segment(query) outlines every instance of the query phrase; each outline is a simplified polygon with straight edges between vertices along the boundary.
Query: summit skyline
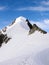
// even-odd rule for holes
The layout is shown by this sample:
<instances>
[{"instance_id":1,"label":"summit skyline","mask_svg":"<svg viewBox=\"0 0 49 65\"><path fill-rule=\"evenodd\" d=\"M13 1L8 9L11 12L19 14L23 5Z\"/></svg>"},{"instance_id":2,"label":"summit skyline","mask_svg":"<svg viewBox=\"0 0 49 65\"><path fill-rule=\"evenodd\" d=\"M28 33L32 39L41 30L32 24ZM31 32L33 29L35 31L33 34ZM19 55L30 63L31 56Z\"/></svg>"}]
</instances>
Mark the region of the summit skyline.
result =
<instances>
[{"instance_id":1,"label":"summit skyline","mask_svg":"<svg viewBox=\"0 0 49 65\"><path fill-rule=\"evenodd\" d=\"M23 16L29 19L31 23L35 23L42 28L48 32L49 32L49 0L0 0L0 29L1 29L6 26L9 25L13 20L14 22L14 19L20 16Z\"/></svg>"}]
</instances>

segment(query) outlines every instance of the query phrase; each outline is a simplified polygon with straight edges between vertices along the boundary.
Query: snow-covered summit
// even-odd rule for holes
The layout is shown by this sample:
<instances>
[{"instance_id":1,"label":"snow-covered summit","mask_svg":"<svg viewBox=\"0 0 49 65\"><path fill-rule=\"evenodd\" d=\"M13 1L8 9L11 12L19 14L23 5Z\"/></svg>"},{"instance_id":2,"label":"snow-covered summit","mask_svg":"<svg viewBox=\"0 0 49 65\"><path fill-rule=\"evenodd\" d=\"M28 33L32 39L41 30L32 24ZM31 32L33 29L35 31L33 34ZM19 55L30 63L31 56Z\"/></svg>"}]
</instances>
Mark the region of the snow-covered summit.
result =
<instances>
[{"instance_id":1,"label":"snow-covered summit","mask_svg":"<svg viewBox=\"0 0 49 65\"><path fill-rule=\"evenodd\" d=\"M1 34L3 35L0 36L0 40L5 42L2 43L2 45L0 49L0 65L49 65L49 33L46 34L42 34L42 31L43 32L47 33L46 32L42 30L36 25L35 24L33 25L24 17L21 16L21 17L16 18L16 20L14 20L14 22L10 25L5 28L6 30L4 33L2 30ZM28 34L31 30L31 35L28 35ZM41 33L39 32L40 30L41 32ZM6 44L4 43L7 42ZM36 31L35 33L34 31L35 31ZM34 33L33 35L33 31Z\"/></svg>"},{"instance_id":2,"label":"snow-covered summit","mask_svg":"<svg viewBox=\"0 0 49 65\"><path fill-rule=\"evenodd\" d=\"M26 20L26 18L22 16L21 16L17 18L16 19L15 21L16 23L21 21L25 22Z\"/></svg>"},{"instance_id":3,"label":"snow-covered summit","mask_svg":"<svg viewBox=\"0 0 49 65\"><path fill-rule=\"evenodd\" d=\"M22 16L21 16L17 18L11 23L11 24L3 29L2 30L3 32L7 32L5 31L13 28L23 29L28 30L29 30L29 34L31 34L36 31L40 31L45 34L47 33L47 32L43 30L35 24L32 25L28 19Z\"/></svg>"},{"instance_id":4,"label":"snow-covered summit","mask_svg":"<svg viewBox=\"0 0 49 65\"><path fill-rule=\"evenodd\" d=\"M39 31L44 34L48 33L47 32L43 30L35 24L32 25L28 19L22 16L21 16L17 18L11 23L11 24L0 31L1 32L0 35L0 39L1 37L0 42L0 47L4 41L6 44L18 31L19 35L20 33L23 34L24 34L25 31L26 35L30 34L28 35L32 34L37 31L39 32Z\"/></svg>"},{"instance_id":5,"label":"snow-covered summit","mask_svg":"<svg viewBox=\"0 0 49 65\"><path fill-rule=\"evenodd\" d=\"M25 28L23 29L29 30L29 28L26 21L26 18L22 16L21 16L17 18L11 23L11 24L1 30L4 32L9 29L14 27L19 28L20 27L21 28Z\"/></svg>"},{"instance_id":6,"label":"snow-covered summit","mask_svg":"<svg viewBox=\"0 0 49 65\"><path fill-rule=\"evenodd\" d=\"M22 16L19 17L15 19L15 24L16 24L22 27L22 28L29 29L29 26L27 25L26 18Z\"/></svg>"}]
</instances>

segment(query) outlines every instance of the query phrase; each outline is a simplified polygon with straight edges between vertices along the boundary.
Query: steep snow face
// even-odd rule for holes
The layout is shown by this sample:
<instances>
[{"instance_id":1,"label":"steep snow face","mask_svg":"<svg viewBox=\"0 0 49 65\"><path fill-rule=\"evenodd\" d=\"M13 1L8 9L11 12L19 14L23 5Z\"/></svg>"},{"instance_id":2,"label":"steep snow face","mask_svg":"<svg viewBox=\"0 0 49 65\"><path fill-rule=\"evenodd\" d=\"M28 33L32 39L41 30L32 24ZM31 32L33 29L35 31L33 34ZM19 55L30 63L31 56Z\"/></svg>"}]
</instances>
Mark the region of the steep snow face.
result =
<instances>
[{"instance_id":1,"label":"steep snow face","mask_svg":"<svg viewBox=\"0 0 49 65\"><path fill-rule=\"evenodd\" d=\"M18 25L18 29L20 25L20 28L25 28L23 29L29 30L29 28L26 22L26 18L22 16L21 16L17 18L16 18L13 25L9 26L7 26L7 28L11 28L16 26L17 27Z\"/></svg>"},{"instance_id":2,"label":"steep snow face","mask_svg":"<svg viewBox=\"0 0 49 65\"><path fill-rule=\"evenodd\" d=\"M25 28L23 29L29 30L29 28L27 24L26 19L25 17L19 16L21 17L16 18L15 22L18 24L20 24L22 28Z\"/></svg>"},{"instance_id":3,"label":"steep snow face","mask_svg":"<svg viewBox=\"0 0 49 65\"><path fill-rule=\"evenodd\" d=\"M9 26L7 26L7 31L4 33L6 34L10 37L15 37L13 36L17 33L19 33L20 36L20 32L22 34L26 33L27 36L29 30L30 30L26 22L26 18L21 16L17 18L16 17L15 23L13 25Z\"/></svg>"},{"instance_id":4,"label":"steep snow face","mask_svg":"<svg viewBox=\"0 0 49 65\"><path fill-rule=\"evenodd\" d=\"M15 20L15 23L12 25L11 26L7 26L7 29L6 32L3 33L7 34L7 36L11 38L11 40L7 43L7 45L6 45L3 43L3 46L0 49L1 52L0 52L0 58L2 59L0 61L7 60L7 58L11 58L16 55L15 54L18 52L15 52L15 47L17 49L18 46L21 45L21 42L20 41L24 42L22 40L22 38L24 38L26 35L28 35L29 28L26 22L26 18L23 17L19 17ZM11 52L12 49L14 50L14 52L13 51ZM10 44L10 46L9 47L7 47ZM10 46L11 46L11 50L10 50ZM6 50L6 48L8 49ZM2 49L2 52L1 49ZM13 47L13 46L15 46ZM6 51L4 52L4 51ZM6 53L4 54L4 53ZM19 43L20 42L20 43ZM17 45L18 44L18 45ZM9 50L10 50L10 51ZM14 53L14 54L13 54ZM10 55L10 56L9 56Z\"/></svg>"},{"instance_id":5,"label":"steep snow face","mask_svg":"<svg viewBox=\"0 0 49 65\"><path fill-rule=\"evenodd\" d=\"M3 31L5 33L12 28L13 29L16 30L17 27L18 31L19 29L23 30L21 29L26 30L30 30L28 24L27 26L26 18L22 16L21 16L17 18L11 23L11 24L1 30L3 34ZM14 28L15 28L15 29L14 29Z\"/></svg>"},{"instance_id":6,"label":"steep snow face","mask_svg":"<svg viewBox=\"0 0 49 65\"><path fill-rule=\"evenodd\" d=\"M11 36L11 40L6 44L3 43L3 45L0 49L0 65L49 65L49 33L45 34L43 34L37 31L33 34L29 35L28 34L29 28L26 22L26 18L22 17L20 17L16 19L14 24L8 27L7 31L4 33L7 34L10 38Z\"/></svg>"}]
</instances>

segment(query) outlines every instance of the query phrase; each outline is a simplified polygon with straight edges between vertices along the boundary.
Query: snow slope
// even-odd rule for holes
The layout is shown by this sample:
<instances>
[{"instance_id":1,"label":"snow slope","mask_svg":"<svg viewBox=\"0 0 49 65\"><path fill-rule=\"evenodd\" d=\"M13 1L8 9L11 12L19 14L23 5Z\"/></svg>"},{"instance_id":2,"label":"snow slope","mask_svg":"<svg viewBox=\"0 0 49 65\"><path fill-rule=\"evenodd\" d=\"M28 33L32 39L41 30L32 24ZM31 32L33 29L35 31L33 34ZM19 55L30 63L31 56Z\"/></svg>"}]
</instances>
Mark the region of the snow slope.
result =
<instances>
[{"instance_id":1,"label":"snow slope","mask_svg":"<svg viewBox=\"0 0 49 65\"><path fill-rule=\"evenodd\" d=\"M11 40L6 44L3 43L2 47L0 49L0 65L49 65L49 33L45 34L43 34L37 31L34 33L30 35L28 35L29 29L29 28L26 22L26 18L25 18L21 16L22 17L19 17L16 19L14 24L10 26L7 26L7 28L6 32L3 33L7 33L8 36L11 37Z\"/></svg>"}]
</instances>

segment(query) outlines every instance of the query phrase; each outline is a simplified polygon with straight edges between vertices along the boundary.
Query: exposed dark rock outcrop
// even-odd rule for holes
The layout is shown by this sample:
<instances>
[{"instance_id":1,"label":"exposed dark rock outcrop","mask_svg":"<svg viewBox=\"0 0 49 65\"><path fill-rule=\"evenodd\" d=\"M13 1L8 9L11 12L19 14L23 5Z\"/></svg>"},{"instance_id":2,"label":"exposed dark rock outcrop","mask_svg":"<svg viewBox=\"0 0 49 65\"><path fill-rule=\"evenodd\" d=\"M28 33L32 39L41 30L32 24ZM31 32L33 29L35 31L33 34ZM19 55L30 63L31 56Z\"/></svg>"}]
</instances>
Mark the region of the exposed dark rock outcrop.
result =
<instances>
[{"instance_id":1,"label":"exposed dark rock outcrop","mask_svg":"<svg viewBox=\"0 0 49 65\"><path fill-rule=\"evenodd\" d=\"M4 32L6 32L7 28L8 27L6 27L1 30Z\"/></svg>"},{"instance_id":2,"label":"exposed dark rock outcrop","mask_svg":"<svg viewBox=\"0 0 49 65\"><path fill-rule=\"evenodd\" d=\"M35 32L35 31L39 31L44 34L48 33L47 32L43 30L35 24L32 25L28 20L29 19L26 20L28 25L30 29L29 34L31 34Z\"/></svg>"},{"instance_id":3,"label":"exposed dark rock outcrop","mask_svg":"<svg viewBox=\"0 0 49 65\"><path fill-rule=\"evenodd\" d=\"M1 47L3 42L7 43L11 38L6 35L8 34L3 34L0 30L0 47Z\"/></svg>"},{"instance_id":4,"label":"exposed dark rock outcrop","mask_svg":"<svg viewBox=\"0 0 49 65\"><path fill-rule=\"evenodd\" d=\"M1 30L4 32L6 32L7 28L8 27L5 27ZM15 23L15 19L9 26L9 27Z\"/></svg>"},{"instance_id":5,"label":"exposed dark rock outcrop","mask_svg":"<svg viewBox=\"0 0 49 65\"><path fill-rule=\"evenodd\" d=\"M27 25L28 25L30 29L32 29L32 25L27 18L26 22L27 20Z\"/></svg>"},{"instance_id":6,"label":"exposed dark rock outcrop","mask_svg":"<svg viewBox=\"0 0 49 65\"><path fill-rule=\"evenodd\" d=\"M14 24L16 19L9 25L10 26Z\"/></svg>"}]
</instances>

